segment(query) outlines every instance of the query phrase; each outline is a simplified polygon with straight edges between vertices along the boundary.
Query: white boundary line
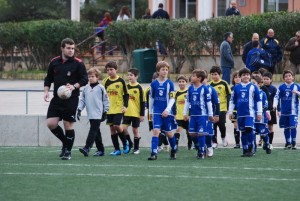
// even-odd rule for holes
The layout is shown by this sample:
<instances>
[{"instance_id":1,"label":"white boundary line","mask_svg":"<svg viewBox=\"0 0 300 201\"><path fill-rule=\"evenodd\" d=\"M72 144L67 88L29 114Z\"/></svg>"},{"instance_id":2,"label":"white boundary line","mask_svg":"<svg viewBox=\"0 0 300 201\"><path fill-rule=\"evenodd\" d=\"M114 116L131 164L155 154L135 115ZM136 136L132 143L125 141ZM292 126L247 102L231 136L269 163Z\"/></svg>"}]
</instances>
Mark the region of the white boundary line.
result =
<instances>
[{"instance_id":1,"label":"white boundary line","mask_svg":"<svg viewBox=\"0 0 300 201\"><path fill-rule=\"evenodd\" d=\"M9 163L0 163L0 166L56 166L81 167L118 167L139 168L178 168L199 169L228 169L241 170L245 170L270 171L278 171L295 172L300 171L300 169L276 168L263 168L259 167L255 168L249 167L231 167L201 166L193 166L163 165L133 165L105 164L79 164L63 163L65 164L59 163Z\"/></svg>"},{"instance_id":2,"label":"white boundary line","mask_svg":"<svg viewBox=\"0 0 300 201\"><path fill-rule=\"evenodd\" d=\"M32 173L10 172L2 172L0 175L15 175L36 176L76 176L80 177L82 176L87 177L85 176L98 177L136 177L157 178L172 178L193 179L213 179L220 180L218 179L227 180L253 180L274 181L289 181L287 182L295 181L299 181L299 179L278 178L274 178L272 177L268 178L246 177L221 177L203 176L199 176L179 175L148 175L144 175L124 174L95 174L89 173L85 174L81 173L73 173L75 174L69 173Z\"/></svg>"}]
</instances>

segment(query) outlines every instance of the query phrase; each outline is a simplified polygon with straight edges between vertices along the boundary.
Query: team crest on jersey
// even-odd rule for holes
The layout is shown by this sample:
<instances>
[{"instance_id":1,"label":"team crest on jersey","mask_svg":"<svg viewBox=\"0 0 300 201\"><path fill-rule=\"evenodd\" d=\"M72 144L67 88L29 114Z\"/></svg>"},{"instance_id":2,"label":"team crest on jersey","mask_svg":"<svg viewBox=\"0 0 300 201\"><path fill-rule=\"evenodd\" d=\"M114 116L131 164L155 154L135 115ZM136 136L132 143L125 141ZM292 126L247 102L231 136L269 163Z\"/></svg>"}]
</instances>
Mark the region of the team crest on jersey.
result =
<instances>
[{"instance_id":1,"label":"team crest on jersey","mask_svg":"<svg viewBox=\"0 0 300 201\"><path fill-rule=\"evenodd\" d=\"M265 131L265 129L261 129L261 133L264 133Z\"/></svg>"},{"instance_id":2,"label":"team crest on jersey","mask_svg":"<svg viewBox=\"0 0 300 201\"><path fill-rule=\"evenodd\" d=\"M71 76L71 72L69 70L67 73L67 76Z\"/></svg>"},{"instance_id":3,"label":"team crest on jersey","mask_svg":"<svg viewBox=\"0 0 300 201\"><path fill-rule=\"evenodd\" d=\"M241 95L242 98L245 98L245 92L242 92Z\"/></svg>"},{"instance_id":4,"label":"team crest on jersey","mask_svg":"<svg viewBox=\"0 0 300 201\"><path fill-rule=\"evenodd\" d=\"M220 90L223 88L220 86L217 88Z\"/></svg>"},{"instance_id":5,"label":"team crest on jersey","mask_svg":"<svg viewBox=\"0 0 300 201\"><path fill-rule=\"evenodd\" d=\"M135 90L132 92L135 94L138 92Z\"/></svg>"},{"instance_id":6,"label":"team crest on jersey","mask_svg":"<svg viewBox=\"0 0 300 201\"><path fill-rule=\"evenodd\" d=\"M117 85L116 84L116 88L119 88L121 86Z\"/></svg>"},{"instance_id":7,"label":"team crest on jersey","mask_svg":"<svg viewBox=\"0 0 300 201\"><path fill-rule=\"evenodd\" d=\"M159 96L163 96L163 90L159 90Z\"/></svg>"},{"instance_id":8,"label":"team crest on jersey","mask_svg":"<svg viewBox=\"0 0 300 201\"><path fill-rule=\"evenodd\" d=\"M286 97L288 97L289 96L289 92L287 90L286 92Z\"/></svg>"},{"instance_id":9,"label":"team crest on jersey","mask_svg":"<svg viewBox=\"0 0 300 201\"><path fill-rule=\"evenodd\" d=\"M196 101L197 100L197 96L195 95L193 95L193 101Z\"/></svg>"}]
</instances>

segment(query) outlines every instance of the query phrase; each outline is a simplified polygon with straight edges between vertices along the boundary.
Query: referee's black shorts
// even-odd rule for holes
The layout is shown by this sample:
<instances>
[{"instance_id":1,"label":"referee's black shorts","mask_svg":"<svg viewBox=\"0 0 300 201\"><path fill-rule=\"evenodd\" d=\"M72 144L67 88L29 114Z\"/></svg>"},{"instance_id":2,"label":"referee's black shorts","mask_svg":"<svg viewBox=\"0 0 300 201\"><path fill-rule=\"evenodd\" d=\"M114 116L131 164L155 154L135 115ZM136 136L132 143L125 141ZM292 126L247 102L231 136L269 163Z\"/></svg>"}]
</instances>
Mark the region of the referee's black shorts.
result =
<instances>
[{"instance_id":1,"label":"referee's black shorts","mask_svg":"<svg viewBox=\"0 0 300 201\"><path fill-rule=\"evenodd\" d=\"M72 97L68 99L64 100L63 100L58 97L53 97L50 102L50 104L48 108L47 117L47 118L58 117L59 117L61 121L62 119L69 122L76 122L75 115L76 117L77 105L78 107L79 98L77 97Z\"/></svg>"}]
</instances>

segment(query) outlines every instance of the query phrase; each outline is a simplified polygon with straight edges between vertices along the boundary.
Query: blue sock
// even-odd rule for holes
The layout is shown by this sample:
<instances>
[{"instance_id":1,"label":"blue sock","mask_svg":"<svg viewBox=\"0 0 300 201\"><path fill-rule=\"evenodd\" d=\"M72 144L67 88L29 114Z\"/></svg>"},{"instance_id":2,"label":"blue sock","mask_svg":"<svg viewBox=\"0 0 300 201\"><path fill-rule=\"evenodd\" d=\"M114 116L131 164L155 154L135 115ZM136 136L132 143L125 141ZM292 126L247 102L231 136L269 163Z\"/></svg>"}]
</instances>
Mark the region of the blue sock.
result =
<instances>
[{"instance_id":1,"label":"blue sock","mask_svg":"<svg viewBox=\"0 0 300 201\"><path fill-rule=\"evenodd\" d=\"M248 141L248 148L253 151L253 147L254 147L254 151L255 151L254 142L255 136L253 132L253 131L249 132L246 133Z\"/></svg>"},{"instance_id":2,"label":"blue sock","mask_svg":"<svg viewBox=\"0 0 300 201\"><path fill-rule=\"evenodd\" d=\"M153 136L152 138L151 145L151 154L153 154L157 155L158 151L157 150L158 146L158 142L159 140L157 136Z\"/></svg>"},{"instance_id":3,"label":"blue sock","mask_svg":"<svg viewBox=\"0 0 300 201\"><path fill-rule=\"evenodd\" d=\"M198 153L204 154L205 152L205 145L206 139L205 141L205 136L197 136L199 145L199 148Z\"/></svg>"},{"instance_id":4,"label":"blue sock","mask_svg":"<svg viewBox=\"0 0 300 201\"><path fill-rule=\"evenodd\" d=\"M209 147L207 148L212 147L212 136L211 135L207 135L206 138L206 146Z\"/></svg>"},{"instance_id":5,"label":"blue sock","mask_svg":"<svg viewBox=\"0 0 300 201\"><path fill-rule=\"evenodd\" d=\"M285 138L286 140L286 144L291 144L291 130L289 128L285 128L284 131Z\"/></svg>"},{"instance_id":6,"label":"blue sock","mask_svg":"<svg viewBox=\"0 0 300 201\"><path fill-rule=\"evenodd\" d=\"M292 128L291 131L292 144L295 145L296 143L296 137L297 133L296 128Z\"/></svg>"},{"instance_id":7,"label":"blue sock","mask_svg":"<svg viewBox=\"0 0 300 201\"><path fill-rule=\"evenodd\" d=\"M245 132L242 132L241 136L241 140L243 149L243 152L248 151L248 138Z\"/></svg>"},{"instance_id":8,"label":"blue sock","mask_svg":"<svg viewBox=\"0 0 300 201\"><path fill-rule=\"evenodd\" d=\"M176 141L176 137L174 136L170 138L168 138L170 144L171 150L176 150L177 148Z\"/></svg>"}]
</instances>

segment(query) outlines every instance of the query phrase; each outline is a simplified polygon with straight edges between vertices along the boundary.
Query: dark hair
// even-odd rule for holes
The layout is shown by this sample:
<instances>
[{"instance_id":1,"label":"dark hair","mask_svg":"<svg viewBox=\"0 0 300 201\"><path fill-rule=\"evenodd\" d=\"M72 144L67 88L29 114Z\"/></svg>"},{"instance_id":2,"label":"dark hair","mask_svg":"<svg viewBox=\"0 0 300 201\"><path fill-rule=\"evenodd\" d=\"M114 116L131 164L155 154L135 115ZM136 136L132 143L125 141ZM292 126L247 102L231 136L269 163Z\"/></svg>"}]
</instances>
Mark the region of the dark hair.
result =
<instances>
[{"instance_id":1,"label":"dark hair","mask_svg":"<svg viewBox=\"0 0 300 201\"><path fill-rule=\"evenodd\" d=\"M163 3L159 3L158 7L161 8L163 8Z\"/></svg>"},{"instance_id":2,"label":"dark hair","mask_svg":"<svg viewBox=\"0 0 300 201\"><path fill-rule=\"evenodd\" d=\"M101 72L99 71L100 70L95 67L92 68L90 68L87 72L88 75L92 75L93 73L98 79L99 77Z\"/></svg>"},{"instance_id":3,"label":"dark hair","mask_svg":"<svg viewBox=\"0 0 300 201\"><path fill-rule=\"evenodd\" d=\"M110 61L105 65L105 69L110 68L114 68L116 71L118 68L118 66L116 62L114 61Z\"/></svg>"},{"instance_id":4,"label":"dark hair","mask_svg":"<svg viewBox=\"0 0 300 201\"><path fill-rule=\"evenodd\" d=\"M119 14L123 19L123 17L125 14L129 17L131 17L131 14L129 8L126 6L122 6L121 10L120 10Z\"/></svg>"},{"instance_id":5,"label":"dark hair","mask_svg":"<svg viewBox=\"0 0 300 201\"><path fill-rule=\"evenodd\" d=\"M186 76L182 75L180 75L177 77L177 81L182 80L186 80L184 81L188 82L188 78L187 80Z\"/></svg>"},{"instance_id":6,"label":"dark hair","mask_svg":"<svg viewBox=\"0 0 300 201\"><path fill-rule=\"evenodd\" d=\"M253 75L254 74L261 75L260 71L254 71L250 74Z\"/></svg>"},{"instance_id":7,"label":"dark hair","mask_svg":"<svg viewBox=\"0 0 300 201\"><path fill-rule=\"evenodd\" d=\"M61 46L63 49L66 45L67 44L71 45L75 44L74 40L70 38L66 38L61 41Z\"/></svg>"},{"instance_id":8,"label":"dark hair","mask_svg":"<svg viewBox=\"0 0 300 201\"><path fill-rule=\"evenodd\" d=\"M284 70L283 73L283 78L284 80L285 75L289 73L294 77L294 73L290 70Z\"/></svg>"},{"instance_id":9,"label":"dark hair","mask_svg":"<svg viewBox=\"0 0 300 201\"><path fill-rule=\"evenodd\" d=\"M135 77L139 76L139 70L135 68L132 68L127 71L129 72L133 74L134 74Z\"/></svg>"},{"instance_id":10,"label":"dark hair","mask_svg":"<svg viewBox=\"0 0 300 201\"><path fill-rule=\"evenodd\" d=\"M241 69L240 68L239 73L240 78L242 75L243 74L247 74L251 75L251 71L247 68L245 67Z\"/></svg>"},{"instance_id":11,"label":"dark hair","mask_svg":"<svg viewBox=\"0 0 300 201\"><path fill-rule=\"evenodd\" d=\"M252 76L251 79L254 79L259 85L262 81L261 77L257 76Z\"/></svg>"},{"instance_id":12,"label":"dark hair","mask_svg":"<svg viewBox=\"0 0 300 201\"><path fill-rule=\"evenodd\" d=\"M258 70L261 74L262 75L266 72L268 72L268 70L264 68L261 68Z\"/></svg>"},{"instance_id":13,"label":"dark hair","mask_svg":"<svg viewBox=\"0 0 300 201\"><path fill-rule=\"evenodd\" d=\"M202 70L198 69L194 69L196 70L193 70L192 74L194 74L198 77L196 78L200 78L200 80L201 84L206 77L207 77L206 73Z\"/></svg>"},{"instance_id":14,"label":"dark hair","mask_svg":"<svg viewBox=\"0 0 300 201\"><path fill-rule=\"evenodd\" d=\"M252 47L255 48L259 47L259 41L252 41Z\"/></svg>"},{"instance_id":15,"label":"dark hair","mask_svg":"<svg viewBox=\"0 0 300 201\"><path fill-rule=\"evenodd\" d=\"M272 73L270 72L265 72L263 75L263 77L267 77L271 79L272 79Z\"/></svg>"},{"instance_id":16,"label":"dark hair","mask_svg":"<svg viewBox=\"0 0 300 201\"><path fill-rule=\"evenodd\" d=\"M233 36L233 33L231 32L226 32L224 35L224 40L227 40L228 37Z\"/></svg>"},{"instance_id":17,"label":"dark hair","mask_svg":"<svg viewBox=\"0 0 300 201\"><path fill-rule=\"evenodd\" d=\"M234 71L236 72L233 72L232 76L232 80L231 81L232 85L233 85L237 84L234 82L234 78L237 76L239 76L239 71Z\"/></svg>"},{"instance_id":18,"label":"dark hair","mask_svg":"<svg viewBox=\"0 0 300 201\"><path fill-rule=\"evenodd\" d=\"M218 73L220 76L222 73L222 71L220 67L218 66L212 66L212 68L210 70L210 74L214 73Z\"/></svg>"}]
</instances>

